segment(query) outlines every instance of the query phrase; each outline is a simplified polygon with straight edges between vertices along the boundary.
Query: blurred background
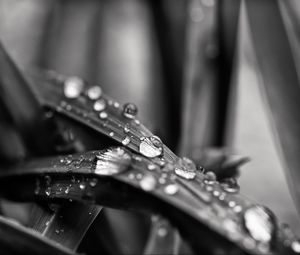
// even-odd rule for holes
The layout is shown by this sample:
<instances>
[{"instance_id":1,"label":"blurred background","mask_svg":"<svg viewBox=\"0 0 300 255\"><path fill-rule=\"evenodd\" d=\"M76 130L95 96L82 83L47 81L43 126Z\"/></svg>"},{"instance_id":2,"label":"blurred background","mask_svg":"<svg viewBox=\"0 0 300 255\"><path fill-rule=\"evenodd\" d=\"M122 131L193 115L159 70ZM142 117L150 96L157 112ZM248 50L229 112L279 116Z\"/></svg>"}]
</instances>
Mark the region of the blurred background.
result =
<instances>
[{"instance_id":1,"label":"blurred background","mask_svg":"<svg viewBox=\"0 0 300 255\"><path fill-rule=\"evenodd\" d=\"M300 104L298 76L299 64L299 32L300 2L296 0L275 1L201 0L148 0L103 0L99 1L83 0L0 0L0 39L7 51L20 68L26 71L38 68L53 69L60 73L79 76L93 84L99 84L105 92L122 103L133 102L138 106L140 119L150 130L159 135L166 144L181 155L190 157L199 162L212 153L225 150L231 154L249 156L252 160L241 168L239 180L242 193L250 198L271 208L281 220L290 224L295 232L300 236L300 224L296 204L299 199L297 178L300 164L300 140L297 116Z\"/></svg>"}]
</instances>

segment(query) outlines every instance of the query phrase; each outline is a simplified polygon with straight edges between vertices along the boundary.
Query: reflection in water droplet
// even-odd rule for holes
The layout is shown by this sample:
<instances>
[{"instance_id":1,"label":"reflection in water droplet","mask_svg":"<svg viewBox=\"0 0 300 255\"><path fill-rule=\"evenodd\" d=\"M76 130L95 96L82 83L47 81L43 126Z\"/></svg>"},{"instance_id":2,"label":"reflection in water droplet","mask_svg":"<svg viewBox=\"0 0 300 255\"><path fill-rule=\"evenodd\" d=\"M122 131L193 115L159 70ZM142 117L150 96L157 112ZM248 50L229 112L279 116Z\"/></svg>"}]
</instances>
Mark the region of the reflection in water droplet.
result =
<instances>
[{"instance_id":1,"label":"reflection in water droplet","mask_svg":"<svg viewBox=\"0 0 300 255\"><path fill-rule=\"evenodd\" d=\"M95 170L95 173L101 175L113 175L126 171L129 167L131 163L131 155L124 149L120 147L115 147L102 152L98 155L96 155L97 159Z\"/></svg>"},{"instance_id":2,"label":"reflection in water droplet","mask_svg":"<svg viewBox=\"0 0 300 255\"><path fill-rule=\"evenodd\" d=\"M221 181L220 185L224 191L228 192L229 193L238 193L240 189L240 186L238 184L236 179L234 178L228 178Z\"/></svg>"},{"instance_id":3,"label":"reflection in water droplet","mask_svg":"<svg viewBox=\"0 0 300 255\"><path fill-rule=\"evenodd\" d=\"M117 102L113 102L115 103L113 104L115 108L119 108L120 106L121 105Z\"/></svg>"},{"instance_id":4,"label":"reflection in water droplet","mask_svg":"<svg viewBox=\"0 0 300 255\"><path fill-rule=\"evenodd\" d=\"M114 132L110 132L109 135L109 136L113 137L114 136Z\"/></svg>"},{"instance_id":5,"label":"reflection in water droplet","mask_svg":"<svg viewBox=\"0 0 300 255\"><path fill-rule=\"evenodd\" d=\"M103 111L99 113L99 118L102 119L106 119L108 116L109 115L105 112Z\"/></svg>"},{"instance_id":6,"label":"reflection in water droplet","mask_svg":"<svg viewBox=\"0 0 300 255\"><path fill-rule=\"evenodd\" d=\"M216 176L214 172L208 171L207 173L206 171L204 182L207 184L211 185L215 183L216 181Z\"/></svg>"},{"instance_id":7,"label":"reflection in water droplet","mask_svg":"<svg viewBox=\"0 0 300 255\"><path fill-rule=\"evenodd\" d=\"M82 92L84 87L84 83L83 80L77 77L70 77L66 79L64 83L64 93L65 97L70 98L70 99L77 98Z\"/></svg>"},{"instance_id":8,"label":"reflection in water droplet","mask_svg":"<svg viewBox=\"0 0 300 255\"><path fill-rule=\"evenodd\" d=\"M104 99L100 99L96 101L95 100L93 107L94 110L97 111L103 111L106 107L106 103Z\"/></svg>"},{"instance_id":9,"label":"reflection in water droplet","mask_svg":"<svg viewBox=\"0 0 300 255\"><path fill-rule=\"evenodd\" d=\"M136 105L132 103L126 103L123 107L123 115L127 118L131 119L135 118L136 114L137 116L138 110L138 109Z\"/></svg>"},{"instance_id":10,"label":"reflection in water droplet","mask_svg":"<svg viewBox=\"0 0 300 255\"><path fill-rule=\"evenodd\" d=\"M87 96L92 100L96 100L101 97L102 93L102 91L101 87L98 86L94 86L90 88L87 91Z\"/></svg>"},{"instance_id":11,"label":"reflection in water droplet","mask_svg":"<svg viewBox=\"0 0 300 255\"><path fill-rule=\"evenodd\" d=\"M271 211L268 209L264 207L260 206L255 206L248 208L244 213L244 223L245 227L249 233L252 237L254 239L259 242L266 243L268 243L273 239L276 228L276 225L275 218Z\"/></svg>"},{"instance_id":12,"label":"reflection in water droplet","mask_svg":"<svg viewBox=\"0 0 300 255\"><path fill-rule=\"evenodd\" d=\"M143 177L139 183L141 188L146 191L151 191L155 189L157 183L156 179L152 176L151 175L147 175Z\"/></svg>"},{"instance_id":13,"label":"reflection in water droplet","mask_svg":"<svg viewBox=\"0 0 300 255\"><path fill-rule=\"evenodd\" d=\"M178 187L176 184L170 184L166 186L165 185L164 192L169 195L173 195L177 193L179 188Z\"/></svg>"},{"instance_id":14,"label":"reflection in water droplet","mask_svg":"<svg viewBox=\"0 0 300 255\"><path fill-rule=\"evenodd\" d=\"M155 136L150 136L152 137L143 137L141 138L141 142L139 148L140 153L147 157L152 158L159 156L163 154L163 145L159 137Z\"/></svg>"},{"instance_id":15,"label":"reflection in water droplet","mask_svg":"<svg viewBox=\"0 0 300 255\"><path fill-rule=\"evenodd\" d=\"M130 137L126 136L122 141L122 144L126 146L127 145L131 142Z\"/></svg>"}]
</instances>

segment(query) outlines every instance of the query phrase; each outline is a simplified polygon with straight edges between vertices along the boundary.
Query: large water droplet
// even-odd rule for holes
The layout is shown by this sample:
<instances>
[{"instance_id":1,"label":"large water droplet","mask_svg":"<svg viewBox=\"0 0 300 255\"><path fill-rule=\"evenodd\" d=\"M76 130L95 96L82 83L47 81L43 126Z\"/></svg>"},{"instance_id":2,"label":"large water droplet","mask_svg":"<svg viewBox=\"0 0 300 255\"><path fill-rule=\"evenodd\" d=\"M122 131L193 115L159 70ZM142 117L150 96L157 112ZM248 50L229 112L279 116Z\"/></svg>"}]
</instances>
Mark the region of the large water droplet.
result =
<instances>
[{"instance_id":1,"label":"large water droplet","mask_svg":"<svg viewBox=\"0 0 300 255\"><path fill-rule=\"evenodd\" d=\"M90 88L87 91L87 96L92 100L96 100L100 98L102 94L102 90L101 87L97 86L94 86Z\"/></svg>"},{"instance_id":2,"label":"large water droplet","mask_svg":"<svg viewBox=\"0 0 300 255\"><path fill-rule=\"evenodd\" d=\"M177 193L179 189L177 185L175 184L170 184L166 186L165 185L164 192L169 195L173 195Z\"/></svg>"},{"instance_id":3,"label":"large water droplet","mask_svg":"<svg viewBox=\"0 0 300 255\"><path fill-rule=\"evenodd\" d=\"M265 243L269 243L272 239L274 236L275 231L276 227L275 217L274 216L270 210L264 207L260 206L255 206L248 208L244 213L244 223L245 227L249 233L252 237L254 239L259 242Z\"/></svg>"},{"instance_id":4,"label":"large water droplet","mask_svg":"<svg viewBox=\"0 0 300 255\"><path fill-rule=\"evenodd\" d=\"M184 168L180 168L176 167L175 169L175 173L179 176L185 179L194 179L196 175L196 172L195 171L191 171Z\"/></svg>"},{"instance_id":5,"label":"large water droplet","mask_svg":"<svg viewBox=\"0 0 300 255\"><path fill-rule=\"evenodd\" d=\"M93 109L96 111L103 111L106 107L106 103L104 99L100 99L96 101L95 102L93 106Z\"/></svg>"},{"instance_id":6,"label":"large water droplet","mask_svg":"<svg viewBox=\"0 0 300 255\"><path fill-rule=\"evenodd\" d=\"M228 178L221 181L220 185L224 191L228 192L229 193L238 193L240 189L240 186L238 184L236 179L234 178Z\"/></svg>"},{"instance_id":7,"label":"large water droplet","mask_svg":"<svg viewBox=\"0 0 300 255\"><path fill-rule=\"evenodd\" d=\"M185 157L181 158L183 159L179 159L178 164L179 162L180 167L175 167L175 173L179 176L186 179L194 179L196 176L196 166L194 162L190 159Z\"/></svg>"},{"instance_id":8,"label":"large water droplet","mask_svg":"<svg viewBox=\"0 0 300 255\"><path fill-rule=\"evenodd\" d=\"M107 150L103 152L96 156L97 160L95 169L95 173L101 175L113 175L126 171L129 167L131 163L131 157L129 153L124 149L120 147L116 147Z\"/></svg>"},{"instance_id":9,"label":"large water droplet","mask_svg":"<svg viewBox=\"0 0 300 255\"><path fill-rule=\"evenodd\" d=\"M77 98L82 93L84 88L84 84L83 80L78 77L70 77L66 79L64 83L64 93L65 97L73 99L73 98Z\"/></svg>"},{"instance_id":10,"label":"large water droplet","mask_svg":"<svg viewBox=\"0 0 300 255\"><path fill-rule=\"evenodd\" d=\"M127 118L131 119L135 118L136 114L137 116L138 110L138 109L136 105L132 103L126 103L123 107L123 115Z\"/></svg>"},{"instance_id":11,"label":"large water droplet","mask_svg":"<svg viewBox=\"0 0 300 255\"><path fill-rule=\"evenodd\" d=\"M163 146L162 142L159 137L155 136L150 136L152 137L143 137L141 138L141 142L139 148L140 153L147 157L152 158L159 156L163 154Z\"/></svg>"},{"instance_id":12,"label":"large water droplet","mask_svg":"<svg viewBox=\"0 0 300 255\"><path fill-rule=\"evenodd\" d=\"M152 176L151 175L147 175L143 177L139 183L142 189L146 191L151 191L155 189L157 183L156 179Z\"/></svg>"}]
</instances>

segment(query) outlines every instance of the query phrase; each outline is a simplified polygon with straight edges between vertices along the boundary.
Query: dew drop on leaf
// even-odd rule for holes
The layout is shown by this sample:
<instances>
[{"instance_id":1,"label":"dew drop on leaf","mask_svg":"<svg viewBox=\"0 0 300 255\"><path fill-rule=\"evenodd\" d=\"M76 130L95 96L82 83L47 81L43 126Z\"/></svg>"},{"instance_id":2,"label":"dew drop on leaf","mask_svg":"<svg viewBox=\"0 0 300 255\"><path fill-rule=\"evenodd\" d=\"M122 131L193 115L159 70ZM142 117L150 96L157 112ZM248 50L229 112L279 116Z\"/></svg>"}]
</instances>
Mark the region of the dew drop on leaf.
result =
<instances>
[{"instance_id":1,"label":"dew drop on leaf","mask_svg":"<svg viewBox=\"0 0 300 255\"><path fill-rule=\"evenodd\" d=\"M125 105L124 103L123 110L123 114L126 118L133 119L134 119L138 112L138 109L136 105L132 103L126 103Z\"/></svg>"},{"instance_id":2,"label":"dew drop on leaf","mask_svg":"<svg viewBox=\"0 0 300 255\"><path fill-rule=\"evenodd\" d=\"M128 145L131 141L129 136L126 136L122 141L122 143L124 146Z\"/></svg>"},{"instance_id":3,"label":"dew drop on leaf","mask_svg":"<svg viewBox=\"0 0 300 255\"><path fill-rule=\"evenodd\" d=\"M151 191L155 189L157 183L156 179L152 176L151 175L147 175L145 176L141 179L139 183L141 188L146 191Z\"/></svg>"},{"instance_id":4,"label":"dew drop on leaf","mask_svg":"<svg viewBox=\"0 0 300 255\"><path fill-rule=\"evenodd\" d=\"M165 185L164 192L169 195L173 195L177 193L179 188L178 187L176 184L168 184L166 187Z\"/></svg>"},{"instance_id":5,"label":"dew drop on leaf","mask_svg":"<svg viewBox=\"0 0 300 255\"><path fill-rule=\"evenodd\" d=\"M64 93L65 97L72 99L79 97L79 96L83 91L84 87L84 83L83 80L78 77L70 77L66 79L64 83Z\"/></svg>"},{"instance_id":6,"label":"dew drop on leaf","mask_svg":"<svg viewBox=\"0 0 300 255\"><path fill-rule=\"evenodd\" d=\"M100 98L102 94L102 90L100 86L92 86L94 87L90 87L87 91L87 95L89 99L90 98L92 100L96 100Z\"/></svg>"},{"instance_id":7,"label":"dew drop on leaf","mask_svg":"<svg viewBox=\"0 0 300 255\"><path fill-rule=\"evenodd\" d=\"M159 137L155 136L150 136L152 137L142 137L141 140L139 147L139 152L145 156L149 158L152 158L160 156L163 154L163 146L162 142Z\"/></svg>"},{"instance_id":8,"label":"dew drop on leaf","mask_svg":"<svg viewBox=\"0 0 300 255\"><path fill-rule=\"evenodd\" d=\"M93 108L95 111L99 111L99 112L104 110L106 107L106 103L104 99L100 99L94 102Z\"/></svg>"},{"instance_id":9,"label":"dew drop on leaf","mask_svg":"<svg viewBox=\"0 0 300 255\"><path fill-rule=\"evenodd\" d=\"M120 147L116 147L108 149L106 151L102 152L98 155L96 155L96 160L97 158L95 169L95 173L99 175L113 175L121 173L127 170L131 164L131 155L124 149Z\"/></svg>"}]
</instances>

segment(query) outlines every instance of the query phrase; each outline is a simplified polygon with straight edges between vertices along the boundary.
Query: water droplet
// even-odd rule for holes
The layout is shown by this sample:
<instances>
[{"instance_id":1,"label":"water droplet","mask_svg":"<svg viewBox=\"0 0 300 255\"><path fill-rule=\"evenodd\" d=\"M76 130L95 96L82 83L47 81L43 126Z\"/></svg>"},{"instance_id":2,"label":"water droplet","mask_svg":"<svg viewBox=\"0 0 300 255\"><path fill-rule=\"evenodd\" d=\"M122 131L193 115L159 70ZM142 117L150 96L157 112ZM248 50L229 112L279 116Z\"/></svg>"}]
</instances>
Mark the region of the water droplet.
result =
<instances>
[{"instance_id":1,"label":"water droplet","mask_svg":"<svg viewBox=\"0 0 300 255\"><path fill-rule=\"evenodd\" d=\"M114 136L114 132L110 132L109 135L109 136L113 137Z\"/></svg>"},{"instance_id":2,"label":"water droplet","mask_svg":"<svg viewBox=\"0 0 300 255\"><path fill-rule=\"evenodd\" d=\"M234 212L239 213L242 211L242 206L238 205L237 205L233 208Z\"/></svg>"},{"instance_id":3,"label":"water droplet","mask_svg":"<svg viewBox=\"0 0 300 255\"><path fill-rule=\"evenodd\" d=\"M66 79L64 83L64 93L65 97L73 99L79 97L79 96L82 92L84 87L84 83L83 80L78 77L70 77Z\"/></svg>"},{"instance_id":4,"label":"water droplet","mask_svg":"<svg viewBox=\"0 0 300 255\"><path fill-rule=\"evenodd\" d=\"M240 189L240 187L237 182L238 181L234 178L229 178L222 180L222 182L220 184L221 188L225 191L229 193L238 193Z\"/></svg>"},{"instance_id":5,"label":"water droplet","mask_svg":"<svg viewBox=\"0 0 300 255\"><path fill-rule=\"evenodd\" d=\"M155 164L150 163L149 165L148 163L147 169L151 171L155 170L157 167Z\"/></svg>"},{"instance_id":6,"label":"water droplet","mask_svg":"<svg viewBox=\"0 0 300 255\"><path fill-rule=\"evenodd\" d=\"M72 106L68 104L67 104L65 108L66 108L67 111L71 111L72 110Z\"/></svg>"},{"instance_id":7,"label":"water droplet","mask_svg":"<svg viewBox=\"0 0 300 255\"><path fill-rule=\"evenodd\" d=\"M70 188L68 186L65 190L65 194L68 194L70 190Z\"/></svg>"},{"instance_id":8,"label":"water droplet","mask_svg":"<svg viewBox=\"0 0 300 255\"><path fill-rule=\"evenodd\" d=\"M158 236L163 237L165 237L167 234L167 229L163 227L159 227L158 231L157 232Z\"/></svg>"},{"instance_id":9,"label":"water droplet","mask_svg":"<svg viewBox=\"0 0 300 255\"><path fill-rule=\"evenodd\" d=\"M236 202L234 201L229 201L228 205L231 209L232 208L236 206Z\"/></svg>"},{"instance_id":10,"label":"water droplet","mask_svg":"<svg viewBox=\"0 0 300 255\"><path fill-rule=\"evenodd\" d=\"M123 107L123 115L127 118L131 119L135 118L136 114L137 116L138 110L138 109L136 105L132 103L126 103Z\"/></svg>"},{"instance_id":11,"label":"water droplet","mask_svg":"<svg viewBox=\"0 0 300 255\"><path fill-rule=\"evenodd\" d=\"M87 96L92 100L96 100L100 98L102 94L102 90L100 86L92 86L94 87L90 87L87 91Z\"/></svg>"},{"instance_id":12,"label":"water droplet","mask_svg":"<svg viewBox=\"0 0 300 255\"><path fill-rule=\"evenodd\" d=\"M106 119L108 116L109 115L105 112L103 111L99 113L99 118L102 119Z\"/></svg>"},{"instance_id":13,"label":"water droplet","mask_svg":"<svg viewBox=\"0 0 300 255\"><path fill-rule=\"evenodd\" d=\"M274 216L270 210L264 207L260 206L255 206L248 208L244 213L244 223L245 227L249 233L252 237L254 239L259 242L266 243L270 242L274 236L275 231L276 227L275 217Z\"/></svg>"},{"instance_id":14,"label":"water droplet","mask_svg":"<svg viewBox=\"0 0 300 255\"><path fill-rule=\"evenodd\" d=\"M141 180L143 176L141 173L139 173L136 175L136 179Z\"/></svg>"},{"instance_id":15,"label":"water droplet","mask_svg":"<svg viewBox=\"0 0 300 255\"><path fill-rule=\"evenodd\" d=\"M181 168L175 168L175 173L179 176L185 179L194 179L196 175L196 173L192 171L189 171L185 169Z\"/></svg>"},{"instance_id":16,"label":"water droplet","mask_svg":"<svg viewBox=\"0 0 300 255\"><path fill-rule=\"evenodd\" d=\"M141 142L139 148L140 153L147 157L152 158L159 156L163 154L163 145L159 137L155 136L150 136L152 137L143 137L141 138Z\"/></svg>"},{"instance_id":17,"label":"water droplet","mask_svg":"<svg viewBox=\"0 0 300 255\"><path fill-rule=\"evenodd\" d=\"M125 124L124 128L124 132L127 133L131 132L130 131L130 127L128 123L126 124Z\"/></svg>"},{"instance_id":18,"label":"water droplet","mask_svg":"<svg viewBox=\"0 0 300 255\"><path fill-rule=\"evenodd\" d=\"M80 183L79 188L82 190L84 190L86 187L85 183Z\"/></svg>"},{"instance_id":19,"label":"water droplet","mask_svg":"<svg viewBox=\"0 0 300 255\"><path fill-rule=\"evenodd\" d=\"M95 173L101 175L113 175L126 171L129 167L131 163L131 157L129 153L124 149L120 147L115 147L113 148L105 150L107 151L102 152L98 155L96 155L97 160L95 169Z\"/></svg>"},{"instance_id":20,"label":"water droplet","mask_svg":"<svg viewBox=\"0 0 300 255\"><path fill-rule=\"evenodd\" d=\"M95 178L94 178L89 181L89 185L92 187L95 187L97 184L98 180Z\"/></svg>"},{"instance_id":21,"label":"water droplet","mask_svg":"<svg viewBox=\"0 0 300 255\"><path fill-rule=\"evenodd\" d=\"M143 177L139 183L141 188L146 191L151 191L155 189L157 183L156 179L152 176L151 175L147 175Z\"/></svg>"},{"instance_id":22,"label":"water droplet","mask_svg":"<svg viewBox=\"0 0 300 255\"><path fill-rule=\"evenodd\" d=\"M216 181L216 176L214 172L208 171L207 173L206 171L204 182L207 184L211 185L215 183Z\"/></svg>"},{"instance_id":23,"label":"water droplet","mask_svg":"<svg viewBox=\"0 0 300 255\"><path fill-rule=\"evenodd\" d=\"M126 136L122 141L122 144L125 146L129 144L131 142L130 137Z\"/></svg>"},{"instance_id":24,"label":"water droplet","mask_svg":"<svg viewBox=\"0 0 300 255\"><path fill-rule=\"evenodd\" d=\"M51 187L47 187L45 190L45 194L48 196L50 196L51 192Z\"/></svg>"},{"instance_id":25,"label":"water droplet","mask_svg":"<svg viewBox=\"0 0 300 255\"><path fill-rule=\"evenodd\" d=\"M177 193L179 188L178 187L176 184L171 184L167 185L164 189L164 192L169 195L173 195Z\"/></svg>"},{"instance_id":26,"label":"water droplet","mask_svg":"<svg viewBox=\"0 0 300 255\"><path fill-rule=\"evenodd\" d=\"M114 106L115 108L119 108L120 104L118 102L114 102Z\"/></svg>"},{"instance_id":27,"label":"water droplet","mask_svg":"<svg viewBox=\"0 0 300 255\"><path fill-rule=\"evenodd\" d=\"M293 241L291 245L292 250L296 253L300 253L300 243L297 239L296 241Z\"/></svg>"},{"instance_id":28,"label":"water droplet","mask_svg":"<svg viewBox=\"0 0 300 255\"><path fill-rule=\"evenodd\" d=\"M214 190L213 192L213 196L218 197L220 196L220 192L218 190Z\"/></svg>"},{"instance_id":29,"label":"water droplet","mask_svg":"<svg viewBox=\"0 0 300 255\"><path fill-rule=\"evenodd\" d=\"M99 112L104 110L106 107L106 103L104 99L100 99L94 102L93 108L95 111L99 111Z\"/></svg>"},{"instance_id":30,"label":"water droplet","mask_svg":"<svg viewBox=\"0 0 300 255\"><path fill-rule=\"evenodd\" d=\"M128 178L132 180L135 179L135 175L132 173L130 173L128 177L130 177Z\"/></svg>"}]
</instances>

